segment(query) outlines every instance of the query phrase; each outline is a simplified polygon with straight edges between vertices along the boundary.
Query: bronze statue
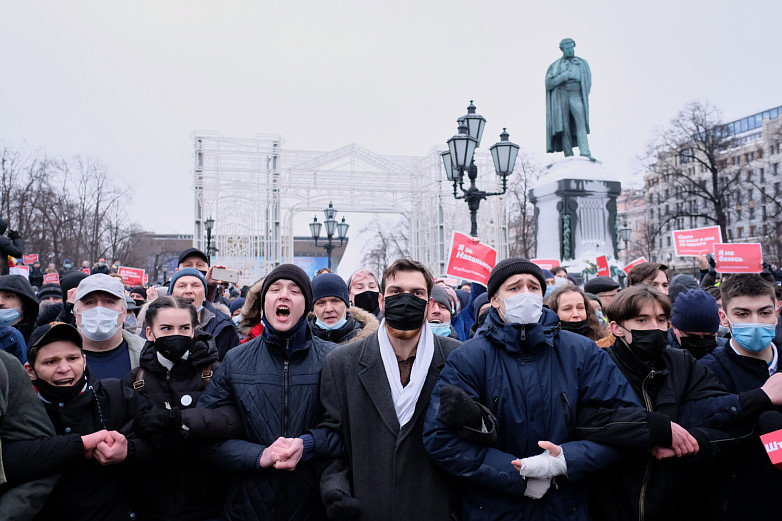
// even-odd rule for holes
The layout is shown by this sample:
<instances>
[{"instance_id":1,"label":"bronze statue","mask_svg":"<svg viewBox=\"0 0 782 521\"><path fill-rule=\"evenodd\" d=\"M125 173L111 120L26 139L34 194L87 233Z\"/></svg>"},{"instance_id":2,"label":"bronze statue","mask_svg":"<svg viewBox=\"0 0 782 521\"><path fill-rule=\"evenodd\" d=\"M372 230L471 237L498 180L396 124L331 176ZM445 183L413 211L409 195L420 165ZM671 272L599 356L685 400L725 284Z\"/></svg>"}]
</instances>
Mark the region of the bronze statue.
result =
<instances>
[{"instance_id":1,"label":"bronze statue","mask_svg":"<svg viewBox=\"0 0 782 521\"><path fill-rule=\"evenodd\" d=\"M591 71L585 59L574 56L575 41L566 37L559 44L563 57L554 62L547 70L546 79L546 89L547 153L563 151L566 156L573 156L573 146L578 146L581 156L591 157L587 136L589 132L589 110L588 97L591 87Z\"/></svg>"}]
</instances>

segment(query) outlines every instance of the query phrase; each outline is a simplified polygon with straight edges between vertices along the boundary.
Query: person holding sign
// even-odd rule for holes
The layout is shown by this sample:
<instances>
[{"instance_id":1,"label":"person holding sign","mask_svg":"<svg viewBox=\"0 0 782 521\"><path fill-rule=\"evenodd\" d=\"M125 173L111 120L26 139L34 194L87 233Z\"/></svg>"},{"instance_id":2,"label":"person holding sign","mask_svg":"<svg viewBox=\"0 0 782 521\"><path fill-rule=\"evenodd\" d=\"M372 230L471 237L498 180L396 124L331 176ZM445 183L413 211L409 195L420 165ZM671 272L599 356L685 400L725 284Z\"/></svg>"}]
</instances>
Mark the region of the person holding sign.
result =
<instances>
[{"instance_id":1,"label":"person holding sign","mask_svg":"<svg viewBox=\"0 0 782 521\"><path fill-rule=\"evenodd\" d=\"M760 390L770 385L780 371L778 347L773 343L777 321L776 311L778 304L773 285L755 274L735 274L721 283L722 309L719 314L722 324L730 328L732 337L729 343L701 359L701 363L710 369L730 392L746 396L754 394L764 398ZM716 468L712 480L711 520L723 521L739 519L770 520L782 519L782 503L776 499L782 487L782 473L771 464L762 445L756 437L751 437L735 450L729 459ZM760 432L757 416L761 410L756 410L755 432ZM766 408L771 406L772 400L765 398ZM773 401L776 410L781 411L779 402Z\"/></svg>"}]
</instances>

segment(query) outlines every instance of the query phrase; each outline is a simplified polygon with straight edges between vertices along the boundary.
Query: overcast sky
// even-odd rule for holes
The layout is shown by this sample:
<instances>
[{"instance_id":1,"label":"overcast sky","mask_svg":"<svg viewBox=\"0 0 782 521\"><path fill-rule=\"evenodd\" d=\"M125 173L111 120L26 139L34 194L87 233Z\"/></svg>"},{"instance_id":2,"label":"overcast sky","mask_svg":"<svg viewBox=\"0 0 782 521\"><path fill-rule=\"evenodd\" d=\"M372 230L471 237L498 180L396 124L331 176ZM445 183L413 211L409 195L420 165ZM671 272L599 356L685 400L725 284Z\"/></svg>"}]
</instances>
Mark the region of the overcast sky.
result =
<instances>
[{"instance_id":1,"label":"overcast sky","mask_svg":"<svg viewBox=\"0 0 782 521\"><path fill-rule=\"evenodd\" d=\"M656 128L667 123L690 99L706 100L722 108L725 119L733 119L782 104L782 68L780 64L782 4L778 1L676 1L630 2L412 0L315 2L225 1L161 1L107 2L5 0L0 5L0 138L7 145L44 149L55 156L89 155L100 159L135 188L130 208L135 220L156 233L192 233L192 134L196 129L217 131L227 137L252 137L259 133L282 134L285 148L328 151L353 142L380 154L422 156L455 133L455 121L472 98L488 121L483 144L492 144L505 126L514 141L544 164L557 156L545 156L544 76L547 66L561 55L557 44L564 36L576 39L576 54L588 60L593 74L590 145L594 156L624 179L637 169L635 161Z\"/></svg>"}]
</instances>

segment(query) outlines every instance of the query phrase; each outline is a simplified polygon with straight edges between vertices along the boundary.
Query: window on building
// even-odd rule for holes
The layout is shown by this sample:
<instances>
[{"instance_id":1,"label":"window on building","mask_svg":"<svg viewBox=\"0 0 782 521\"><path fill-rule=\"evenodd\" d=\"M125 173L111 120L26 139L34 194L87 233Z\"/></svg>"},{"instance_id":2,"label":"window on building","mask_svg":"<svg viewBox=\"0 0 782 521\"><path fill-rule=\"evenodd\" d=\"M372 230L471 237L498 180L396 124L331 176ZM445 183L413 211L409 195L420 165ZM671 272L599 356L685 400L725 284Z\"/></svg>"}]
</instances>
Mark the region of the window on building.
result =
<instances>
[{"instance_id":1,"label":"window on building","mask_svg":"<svg viewBox=\"0 0 782 521\"><path fill-rule=\"evenodd\" d=\"M754 206L750 206L749 209L749 219L752 220L755 218L755 210Z\"/></svg>"},{"instance_id":2,"label":"window on building","mask_svg":"<svg viewBox=\"0 0 782 521\"><path fill-rule=\"evenodd\" d=\"M747 199L748 203L752 203L754 199L753 198L754 193L753 189L748 189L747 194Z\"/></svg>"},{"instance_id":3,"label":"window on building","mask_svg":"<svg viewBox=\"0 0 782 521\"><path fill-rule=\"evenodd\" d=\"M736 234L738 239L741 239L743 236L743 228L742 226L738 226L736 229Z\"/></svg>"},{"instance_id":4,"label":"window on building","mask_svg":"<svg viewBox=\"0 0 782 521\"><path fill-rule=\"evenodd\" d=\"M764 168L760 168L759 171L759 179L760 183L764 183L765 181L765 170Z\"/></svg>"},{"instance_id":5,"label":"window on building","mask_svg":"<svg viewBox=\"0 0 782 521\"><path fill-rule=\"evenodd\" d=\"M670 247L672 246L671 238L672 237L668 236L665 238L667 239L666 242L667 246Z\"/></svg>"},{"instance_id":6,"label":"window on building","mask_svg":"<svg viewBox=\"0 0 782 521\"><path fill-rule=\"evenodd\" d=\"M664 199L669 199L669 190L666 188L664 192Z\"/></svg>"},{"instance_id":7,"label":"window on building","mask_svg":"<svg viewBox=\"0 0 782 521\"><path fill-rule=\"evenodd\" d=\"M750 228L750 237L755 237L756 235L756 227L755 225L751 225Z\"/></svg>"},{"instance_id":8,"label":"window on building","mask_svg":"<svg viewBox=\"0 0 782 521\"><path fill-rule=\"evenodd\" d=\"M742 218L742 207L739 205L736 210L736 218L737 220L741 220Z\"/></svg>"},{"instance_id":9,"label":"window on building","mask_svg":"<svg viewBox=\"0 0 782 521\"><path fill-rule=\"evenodd\" d=\"M774 163L772 166L774 176L779 174L779 163Z\"/></svg>"},{"instance_id":10,"label":"window on building","mask_svg":"<svg viewBox=\"0 0 782 521\"><path fill-rule=\"evenodd\" d=\"M728 241L733 240L733 231L730 229L727 230L728 240L730 240Z\"/></svg>"},{"instance_id":11,"label":"window on building","mask_svg":"<svg viewBox=\"0 0 782 521\"><path fill-rule=\"evenodd\" d=\"M753 172L752 170L748 170L746 174L746 180L747 182L751 182L752 180Z\"/></svg>"},{"instance_id":12,"label":"window on building","mask_svg":"<svg viewBox=\"0 0 782 521\"><path fill-rule=\"evenodd\" d=\"M653 194L649 194L649 204L653 204Z\"/></svg>"}]
</instances>

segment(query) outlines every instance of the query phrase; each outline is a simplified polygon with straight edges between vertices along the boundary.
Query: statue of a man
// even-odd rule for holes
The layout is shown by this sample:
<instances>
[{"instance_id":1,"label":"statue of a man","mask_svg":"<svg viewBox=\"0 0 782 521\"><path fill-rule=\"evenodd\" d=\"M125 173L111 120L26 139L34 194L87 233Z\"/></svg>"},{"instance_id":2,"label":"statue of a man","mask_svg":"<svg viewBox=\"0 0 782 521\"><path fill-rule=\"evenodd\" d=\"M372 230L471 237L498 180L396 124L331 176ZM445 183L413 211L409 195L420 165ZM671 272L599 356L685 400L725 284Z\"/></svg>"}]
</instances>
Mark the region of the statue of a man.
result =
<instances>
[{"instance_id":1,"label":"statue of a man","mask_svg":"<svg viewBox=\"0 0 782 521\"><path fill-rule=\"evenodd\" d=\"M547 153L563 151L566 156L573 156L573 146L578 146L581 156L591 157L587 136L589 132L589 112L588 97L591 87L591 73L587 61L574 55L575 41L567 37L561 41L559 46L564 56L554 62L547 70L546 81Z\"/></svg>"}]
</instances>

